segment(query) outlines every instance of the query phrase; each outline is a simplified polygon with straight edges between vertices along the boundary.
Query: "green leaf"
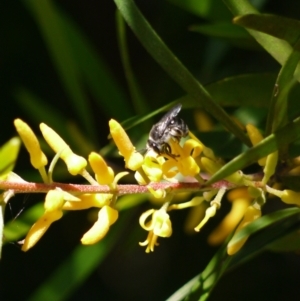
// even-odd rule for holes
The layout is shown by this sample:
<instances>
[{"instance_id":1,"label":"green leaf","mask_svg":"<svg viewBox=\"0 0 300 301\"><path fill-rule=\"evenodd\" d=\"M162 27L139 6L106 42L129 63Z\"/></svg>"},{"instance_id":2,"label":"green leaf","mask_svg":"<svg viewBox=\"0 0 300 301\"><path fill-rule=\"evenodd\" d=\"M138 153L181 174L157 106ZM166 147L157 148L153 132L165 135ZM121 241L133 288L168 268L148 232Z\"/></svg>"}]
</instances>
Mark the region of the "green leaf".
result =
<instances>
[{"instance_id":1,"label":"green leaf","mask_svg":"<svg viewBox=\"0 0 300 301\"><path fill-rule=\"evenodd\" d=\"M254 147L241 154L226 164L218 171L208 180L207 185L211 185L211 184L224 178L230 175L236 171L240 170L252 163L257 162L261 158L273 152L282 148L292 142L300 138L300 118L297 118L291 123L282 128L271 135L267 137Z\"/></svg>"},{"instance_id":2,"label":"green leaf","mask_svg":"<svg viewBox=\"0 0 300 301\"><path fill-rule=\"evenodd\" d=\"M0 149L0 176L3 180L7 174L13 170L18 156L21 143L21 142L20 138L16 137L14 137L4 144Z\"/></svg>"},{"instance_id":3,"label":"green leaf","mask_svg":"<svg viewBox=\"0 0 300 301\"><path fill-rule=\"evenodd\" d=\"M190 293L193 287L194 287L199 284L199 279L200 275L197 275L185 284L169 297L166 301L178 301L185 300L185 299Z\"/></svg>"},{"instance_id":4,"label":"green leaf","mask_svg":"<svg viewBox=\"0 0 300 301\"><path fill-rule=\"evenodd\" d=\"M259 74L248 74L240 75L223 79L217 82L207 85L206 88L212 97L219 105L227 107L228 106L234 106L238 107L243 106L268 107L269 105L272 92L276 78L276 74L266 73Z\"/></svg>"},{"instance_id":5,"label":"green leaf","mask_svg":"<svg viewBox=\"0 0 300 301\"><path fill-rule=\"evenodd\" d=\"M250 141L243 131L235 124L223 109L214 102L209 94L197 80L164 43L152 28L135 5L132 0L115 0L115 2L122 15L144 47L169 75L176 82L195 99L195 104L199 104L242 141L246 144L250 146Z\"/></svg>"},{"instance_id":6,"label":"green leaf","mask_svg":"<svg viewBox=\"0 0 300 301\"><path fill-rule=\"evenodd\" d=\"M205 87L215 101L217 103L223 107L243 107L268 108L274 85L276 79L276 75L271 73L263 73L259 74L250 74L240 75L223 79L217 82L209 84ZM199 107L199 105L196 106L193 98L189 95L186 95L148 114L135 116L122 122L122 126L127 130L137 126L156 115L169 110L173 106L178 103L182 103L184 108L192 108ZM213 144L219 144L219 139L215 136L224 135L223 138L230 136L230 133L219 132L217 133L208 133L207 136L212 135L215 142ZM298 92L294 97L300 97L300 88ZM231 150L222 150L227 153ZM228 157L226 153L224 157ZM236 152L239 149L235 149Z\"/></svg>"},{"instance_id":7,"label":"green leaf","mask_svg":"<svg viewBox=\"0 0 300 301\"><path fill-rule=\"evenodd\" d=\"M250 38L249 34L244 30L236 26L231 23L227 23L223 23L209 24L193 25L188 28L192 31L198 32L209 36L210 36L226 38L235 39L243 39Z\"/></svg>"},{"instance_id":8,"label":"green leaf","mask_svg":"<svg viewBox=\"0 0 300 301\"><path fill-rule=\"evenodd\" d=\"M292 51L292 47L285 41L255 30L247 29L247 30L264 49L277 61L282 65L288 58ZM253 6L246 0L222 0L225 4L233 14L235 16L250 14L258 14L257 9ZM296 77L300 80L300 75Z\"/></svg>"},{"instance_id":9,"label":"green leaf","mask_svg":"<svg viewBox=\"0 0 300 301\"><path fill-rule=\"evenodd\" d=\"M294 74L300 59L300 51L294 50L280 70L274 89L273 95L269 109L268 121L267 122L266 135L270 134L286 124L288 121L288 110L287 112L288 104L288 96L290 92L293 87L297 82L294 77ZM300 47L300 42L298 42L299 45Z\"/></svg>"},{"instance_id":10,"label":"green leaf","mask_svg":"<svg viewBox=\"0 0 300 301\"><path fill-rule=\"evenodd\" d=\"M296 43L300 37L300 21L280 16L265 14L245 14L247 15L238 16L233 19L233 23L238 25L259 31L289 42L294 48L300 50L300 45L296 46Z\"/></svg>"},{"instance_id":11,"label":"green leaf","mask_svg":"<svg viewBox=\"0 0 300 301\"><path fill-rule=\"evenodd\" d=\"M217 103L223 107L232 107L251 106L261 108L268 108L276 79L276 75L269 73L262 73L260 74L248 74L229 77L210 84L205 87L216 103ZM183 103L185 108L195 108L196 106L193 99L189 94L177 99L174 103ZM300 97L300 88L294 96L294 98ZM197 107L201 107L199 104Z\"/></svg>"},{"instance_id":12,"label":"green leaf","mask_svg":"<svg viewBox=\"0 0 300 301\"><path fill-rule=\"evenodd\" d=\"M259 45L255 41L249 34L247 31L234 25L230 22L220 22L212 24L207 24L191 25L188 30L212 37L220 38L225 40L231 43L236 46L243 48L252 49L256 50L259 49Z\"/></svg>"},{"instance_id":13,"label":"green leaf","mask_svg":"<svg viewBox=\"0 0 300 301\"><path fill-rule=\"evenodd\" d=\"M118 10L116 13L116 20L118 33L118 37L119 47L125 75L133 104L137 113L141 114L149 112L150 108L139 87L138 82L133 72L130 60L127 42L126 31L126 25L122 16Z\"/></svg>"}]
</instances>

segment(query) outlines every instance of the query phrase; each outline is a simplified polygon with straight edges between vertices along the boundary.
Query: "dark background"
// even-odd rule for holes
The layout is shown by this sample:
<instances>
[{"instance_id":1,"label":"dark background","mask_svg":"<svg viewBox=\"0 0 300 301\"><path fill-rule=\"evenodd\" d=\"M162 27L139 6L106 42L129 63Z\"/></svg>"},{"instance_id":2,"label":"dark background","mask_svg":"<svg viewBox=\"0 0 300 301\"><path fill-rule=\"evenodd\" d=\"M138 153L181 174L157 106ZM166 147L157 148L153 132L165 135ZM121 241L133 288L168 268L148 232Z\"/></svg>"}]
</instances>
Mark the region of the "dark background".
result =
<instances>
[{"instance_id":1,"label":"dark background","mask_svg":"<svg viewBox=\"0 0 300 301\"><path fill-rule=\"evenodd\" d=\"M68 300L121 300L142 301L164 300L176 290L203 269L217 249L207 246L206 237L222 218L228 208L212 221L200 234L189 236L185 234L183 228L186 212L176 212L172 214L173 234L169 239L160 239L160 246L151 254L146 254L137 242L145 240L146 234L138 228L138 216L150 207L145 205L131 212L130 222L121 235L120 239L102 265L95 268L95 272L80 286ZM16 101L15 93L20 86L32 90L46 103L62 111L67 119L74 120L75 116L54 68L38 28L31 15L21 1L2 0L0 6L0 77L1 125L0 139L3 143L14 135L13 119L17 117L24 119L37 130L37 125L21 104ZM249 50L228 45L225 41L210 38L189 31L188 26L206 21L186 12L166 1L135 1L149 21L165 42L202 83L210 83L228 76L252 72L278 72L280 67L266 52ZM24 300L64 261L79 242L80 238L89 225L85 212L75 212L54 224L37 245L27 253L23 253L16 244L11 243L4 246L0 267L0 300ZM215 289L210 300L250 300L298 300L299 289L300 261L297 254L277 254L267 252L225 275ZM114 2L110 0L94 1L69 1L63 0L54 2L76 22L92 43L128 97L128 106L132 106L121 63L116 35ZM128 32L129 49L134 71L143 94L149 102L149 108L154 109L184 94L182 90L169 78L144 50L129 30ZM300 2L292 0L286 1L264 1L263 11L297 19L300 19ZM106 145L108 130L107 123L110 117L95 107L92 96L90 98L99 140L94 142L97 146ZM13 218L23 209L43 199L43 196L22 196L13 199L6 213L7 220ZM27 154L23 150L16 166L16 172L34 178L28 170L29 166ZM221 48L221 53L212 64L212 53L217 53Z\"/></svg>"}]
</instances>

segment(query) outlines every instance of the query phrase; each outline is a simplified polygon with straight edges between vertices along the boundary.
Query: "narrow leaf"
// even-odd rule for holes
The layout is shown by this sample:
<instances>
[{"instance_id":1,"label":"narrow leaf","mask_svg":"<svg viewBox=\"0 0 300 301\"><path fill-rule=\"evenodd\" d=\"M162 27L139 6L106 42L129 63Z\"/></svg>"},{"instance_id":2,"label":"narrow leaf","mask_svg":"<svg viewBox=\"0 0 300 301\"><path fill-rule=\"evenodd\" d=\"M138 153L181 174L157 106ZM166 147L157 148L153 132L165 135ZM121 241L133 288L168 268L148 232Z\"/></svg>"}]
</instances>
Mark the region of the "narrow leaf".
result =
<instances>
[{"instance_id":1,"label":"narrow leaf","mask_svg":"<svg viewBox=\"0 0 300 301\"><path fill-rule=\"evenodd\" d=\"M290 43L293 47L295 45L300 36L300 21L280 16L265 14L245 14L247 15L238 16L233 19L233 23L238 25L259 31L270 35L286 41ZM298 45L297 48L299 50L300 45Z\"/></svg>"},{"instance_id":2,"label":"narrow leaf","mask_svg":"<svg viewBox=\"0 0 300 301\"><path fill-rule=\"evenodd\" d=\"M297 66L300 59L300 51L294 50L291 54L288 59L282 67L279 73L274 89L273 95L269 109L269 112L267 124L266 135L270 134L270 133L275 131L284 125L288 122L288 113L287 109L288 105L288 96L292 88L297 82L294 78L294 74ZM296 43L300 46L300 42Z\"/></svg>"},{"instance_id":3,"label":"narrow leaf","mask_svg":"<svg viewBox=\"0 0 300 301\"><path fill-rule=\"evenodd\" d=\"M224 38L237 39L243 39L250 38L249 34L245 31L245 30L233 25L234 24L227 22L228 23L223 22L225 23L204 24L198 25L193 25L188 28L192 31L198 32L209 36Z\"/></svg>"},{"instance_id":4,"label":"narrow leaf","mask_svg":"<svg viewBox=\"0 0 300 301\"><path fill-rule=\"evenodd\" d=\"M297 118L291 123L282 128L271 135L267 137L254 147L250 149L236 157L225 165L218 171L208 180L207 185L209 185L226 177L230 175L236 171L241 169L257 161L261 158L275 151L280 149L290 143L300 138L300 118Z\"/></svg>"},{"instance_id":5,"label":"narrow leaf","mask_svg":"<svg viewBox=\"0 0 300 301\"><path fill-rule=\"evenodd\" d=\"M267 34L251 29L246 29L262 47L277 61L282 65L287 59L292 52L292 48L289 43L281 39L276 38ZM258 14L257 9L247 0L222 0L225 4L233 14L235 16L250 14ZM299 81L300 75L296 77Z\"/></svg>"},{"instance_id":6,"label":"narrow leaf","mask_svg":"<svg viewBox=\"0 0 300 301\"><path fill-rule=\"evenodd\" d=\"M119 47L123 66L127 82L131 97L135 110L138 114L142 114L150 111L149 105L144 97L141 92L139 87L138 82L133 72L130 59L127 42L126 31L125 23L123 17L118 10L116 13L116 18L118 38Z\"/></svg>"},{"instance_id":7,"label":"narrow leaf","mask_svg":"<svg viewBox=\"0 0 300 301\"><path fill-rule=\"evenodd\" d=\"M195 104L199 104L242 141L246 144L250 146L250 141L243 131L235 124L223 109L214 102L209 94L190 72L170 50L155 32L135 5L133 1L129 0L114 0L123 17L136 35L144 47L169 75L176 82L195 99Z\"/></svg>"},{"instance_id":8,"label":"narrow leaf","mask_svg":"<svg viewBox=\"0 0 300 301\"><path fill-rule=\"evenodd\" d=\"M16 137L14 137L4 144L0 149L0 176L2 179L6 175L13 170L16 161L18 156L21 143L21 142L20 138Z\"/></svg>"}]
</instances>

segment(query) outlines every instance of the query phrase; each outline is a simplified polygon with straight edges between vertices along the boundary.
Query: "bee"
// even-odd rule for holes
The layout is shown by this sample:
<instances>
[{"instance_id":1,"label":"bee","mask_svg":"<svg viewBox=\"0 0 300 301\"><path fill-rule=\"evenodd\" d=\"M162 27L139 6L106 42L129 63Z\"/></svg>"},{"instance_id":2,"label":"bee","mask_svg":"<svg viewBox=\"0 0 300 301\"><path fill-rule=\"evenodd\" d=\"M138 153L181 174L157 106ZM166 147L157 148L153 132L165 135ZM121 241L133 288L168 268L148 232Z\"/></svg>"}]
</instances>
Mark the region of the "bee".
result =
<instances>
[{"instance_id":1,"label":"bee","mask_svg":"<svg viewBox=\"0 0 300 301\"><path fill-rule=\"evenodd\" d=\"M182 108L182 104L178 104L163 116L159 122L153 125L150 131L149 136L146 147L148 152L152 148L158 155L165 154L175 159L176 155L172 154L171 146L169 144L170 139L174 139L179 143L182 137L187 137L189 130L187 124L183 120L177 116Z\"/></svg>"}]
</instances>

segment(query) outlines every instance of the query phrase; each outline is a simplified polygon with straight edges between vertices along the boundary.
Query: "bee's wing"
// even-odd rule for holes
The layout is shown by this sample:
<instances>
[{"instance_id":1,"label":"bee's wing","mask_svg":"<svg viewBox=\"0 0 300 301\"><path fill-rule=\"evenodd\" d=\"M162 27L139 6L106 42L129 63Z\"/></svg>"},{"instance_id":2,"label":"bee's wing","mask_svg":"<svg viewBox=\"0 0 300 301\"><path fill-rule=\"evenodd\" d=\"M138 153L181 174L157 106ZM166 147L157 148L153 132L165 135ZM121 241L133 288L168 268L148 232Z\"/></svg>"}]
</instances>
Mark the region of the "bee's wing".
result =
<instances>
[{"instance_id":1,"label":"bee's wing","mask_svg":"<svg viewBox=\"0 0 300 301\"><path fill-rule=\"evenodd\" d=\"M178 115L182 107L182 103L181 105L180 103L176 105L172 108L161 118L160 122L162 122L166 119L172 119Z\"/></svg>"},{"instance_id":2,"label":"bee's wing","mask_svg":"<svg viewBox=\"0 0 300 301\"><path fill-rule=\"evenodd\" d=\"M177 104L177 105L170 109L161 119L155 126L155 129L160 137L163 136L164 133L169 126L174 117L176 117L180 111L182 106L181 104Z\"/></svg>"}]
</instances>

